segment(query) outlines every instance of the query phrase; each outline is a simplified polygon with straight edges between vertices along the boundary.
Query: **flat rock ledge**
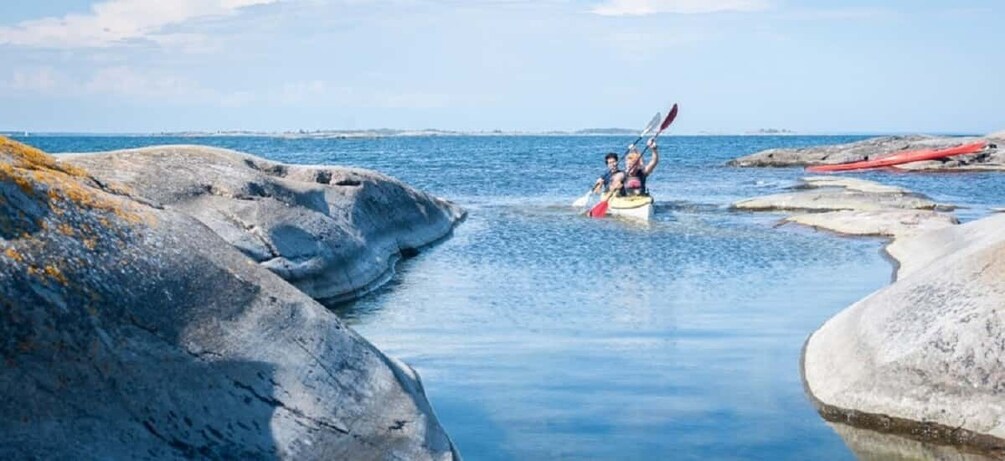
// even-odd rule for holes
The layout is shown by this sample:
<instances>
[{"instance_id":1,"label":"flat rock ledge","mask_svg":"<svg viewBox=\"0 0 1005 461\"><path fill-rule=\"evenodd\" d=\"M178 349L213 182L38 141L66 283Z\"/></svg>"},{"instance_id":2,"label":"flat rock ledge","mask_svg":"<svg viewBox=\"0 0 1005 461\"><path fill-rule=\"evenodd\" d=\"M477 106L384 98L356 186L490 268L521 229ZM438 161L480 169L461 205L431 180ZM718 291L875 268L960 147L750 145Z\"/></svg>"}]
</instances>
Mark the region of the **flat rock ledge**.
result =
<instances>
[{"instance_id":1,"label":"flat rock ledge","mask_svg":"<svg viewBox=\"0 0 1005 461\"><path fill-rule=\"evenodd\" d=\"M732 209L751 211L780 211L793 212L782 222L791 222L849 235L899 237L954 225L958 222L953 215L943 211L952 209L951 205L941 205L905 189L854 178L806 177L794 191L742 200L732 204Z\"/></svg>"},{"instance_id":2,"label":"flat rock ledge","mask_svg":"<svg viewBox=\"0 0 1005 461\"><path fill-rule=\"evenodd\" d=\"M92 154L58 155L62 162L87 169L98 181L120 184L132 194L156 205L192 216L257 263L272 271L312 297L328 304L356 298L389 280L397 259L413 255L421 248L447 236L464 215L464 211L452 204L414 189L397 180L373 171L337 167L288 165L230 150L200 146L177 145L151 147Z\"/></svg>"},{"instance_id":3,"label":"flat rock ledge","mask_svg":"<svg viewBox=\"0 0 1005 461\"><path fill-rule=\"evenodd\" d=\"M258 263L194 217L140 197L135 192L22 144L0 137L0 396L0 459L394 459L447 460L459 457L425 397L421 381L411 368L388 357L340 322L335 314Z\"/></svg>"},{"instance_id":4,"label":"flat rock ledge","mask_svg":"<svg viewBox=\"0 0 1005 461\"><path fill-rule=\"evenodd\" d=\"M744 167L782 167L839 164L873 159L904 151L948 148L971 142L986 140L994 146L978 153L955 156L949 158L903 164L893 168L908 170L947 171L1005 171L1005 138L1000 132L983 137L942 137L922 135L877 137L847 144L798 148L770 149L731 160L727 164L731 166Z\"/></svg>"}]
</instances>

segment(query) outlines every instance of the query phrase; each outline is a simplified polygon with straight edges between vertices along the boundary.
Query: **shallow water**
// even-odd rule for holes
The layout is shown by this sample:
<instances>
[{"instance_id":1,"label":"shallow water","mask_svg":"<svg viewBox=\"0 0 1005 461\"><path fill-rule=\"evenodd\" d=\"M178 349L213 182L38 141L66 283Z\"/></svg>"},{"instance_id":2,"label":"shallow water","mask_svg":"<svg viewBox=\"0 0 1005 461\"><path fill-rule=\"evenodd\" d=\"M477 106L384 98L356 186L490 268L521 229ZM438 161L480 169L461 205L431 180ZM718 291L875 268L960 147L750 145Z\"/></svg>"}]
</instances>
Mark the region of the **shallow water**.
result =
<instances>
[{"instance_id":1,"label":"shallow water","mask_svg":"<svg viewBox=\"0 0 1005 461\"><path fill-rule=\"evenodd\" d=\"M661 140L663 160L649 184L658 205L652 224L582 218L569 206L603 169L602 153L631 141L620 137L441 137L328 140L290 140L265 138L33 137L24 140L50 152L91 151L169 143L198 143L227 147L292 163L341 164L377 169L466 207L470 215L448 240L399 265L397 277L372 295L336 309L354 328L386 352L416 367L442 423L466 459L853 459L843 440L813 410L803 393L799 373L799 352L806 337L836 312L889 282L893 268L881 255L882 240L845 238L790 225L775 227L780 215L731 212L726 208L733 200L783 191L803 175L800 169L738 169L722 166L728 159L767 148L841 143L860 137L670 137ZM908 187L942 202L967 206L958 213L966 221L1005 203L1005 180L994 174L897 174L873 172L850 175Z\"/></svg>"}]
</instances>

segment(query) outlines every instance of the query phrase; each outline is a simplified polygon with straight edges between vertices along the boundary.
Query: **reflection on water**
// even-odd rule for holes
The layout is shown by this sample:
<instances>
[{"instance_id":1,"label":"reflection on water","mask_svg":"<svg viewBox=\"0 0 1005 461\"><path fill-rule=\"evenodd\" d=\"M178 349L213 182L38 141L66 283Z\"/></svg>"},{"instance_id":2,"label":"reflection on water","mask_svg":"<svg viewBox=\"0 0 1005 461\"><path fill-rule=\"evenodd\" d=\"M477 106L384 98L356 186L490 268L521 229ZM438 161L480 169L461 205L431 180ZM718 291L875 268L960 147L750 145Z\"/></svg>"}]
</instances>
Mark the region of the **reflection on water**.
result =
<instances>
[{"instance_id":1,"label":"reflection on water","mask_svg":"<svg viewBox=\"0 0 1005 461\"><path fill-rule=\"evenodd\" d=\"M903 437L861 429L838 423L828 423L840 435L859 460L864 461L992 461L996 459L982 455L963 452L951 447L930 444Z\"/></svg>"},{"instance_id":2,"label":"reflection on water","mask_svg":"<svg viewBox=\"0 0 1005 461\"><path fill-rule=\"evenodd\" d=\"M394 285L341 310L355 328L388 353L402 358L419 369L438 414L463 454L471 459L706 459L711 458L852 459L841 441L814 412L803 395L798 373L799 351L806 336L833 313L886 282L892 269L879 256L880 241L839 239L823 233L772 229L776 217L731 213L717 207L685 205L659 211L653 223L581 218L568 208L495 206L477 207L452 239L401 266Z\"/></svg>"}]
</instances>

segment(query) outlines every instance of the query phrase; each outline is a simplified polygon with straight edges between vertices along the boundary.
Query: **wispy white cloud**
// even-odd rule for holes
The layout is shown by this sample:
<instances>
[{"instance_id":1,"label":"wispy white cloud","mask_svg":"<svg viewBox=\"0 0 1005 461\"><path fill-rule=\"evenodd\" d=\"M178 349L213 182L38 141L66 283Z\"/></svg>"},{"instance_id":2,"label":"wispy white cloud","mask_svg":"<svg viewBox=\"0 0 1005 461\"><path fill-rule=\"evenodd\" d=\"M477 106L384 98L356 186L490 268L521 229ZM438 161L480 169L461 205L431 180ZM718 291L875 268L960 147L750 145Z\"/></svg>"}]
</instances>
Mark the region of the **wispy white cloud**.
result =
<instances>
[{"instance_id":1,"label":"wispy white cloud","mask_svg":"<svg viewBox=\"0 0 1005 461\"><path fill-rule=\"evenodd\" d=\"M207 91L200 87L198 83L184 77L147 71L140 71L126 66L118 66L98 70L83 84L81 88L85 94L124 96L131 98L141 98L147 100L161 100L168 101L180 98L197 98L201 95L205 95Z\"/></svg>"},{"instance_id":2,"label":"wispy white cloud","mask_svg":"<svg viewBox=\"0 0 1005 461\"><path fill-rule=\"evenodd\" d=\"M107 47L133 40L150 39L166 27L184 23L194 19L228 15L246 7L277 2L281 0L108 0L92 6L90 14L72 14L61 17L53 17L24 21L14 26L0 27L0 44L50 48L82 48Z\"/></svg>"},{"instance_id":3,"label":"wispy white cloud","mask_svg":"<svg viewBox=\"0 0 1005 461\"><path fill-rule=\"evenodd\" d=\"M769 0L606 0L601 4L591 9L591 13L607 16L641 16L661 13L684 14L697 14L727 12L746 12L764 10L770 8L771 4Z\"/></svg>"},{"instance_id":4,"label":"wispy white cloud","mask_svg":"<svg viewBox=\"0 0 1005 461\"><path fill-rule=\"evenodd\" d=\"M812 9L794 10L786 12L782 17L789 19L800 20L857 20L883 18L897 15L893 10L881 7L846 7L844 8L820 9Z\"/></svg>"},{"instance_id":5,"label":"wispy white cloud","mask_svg":"<svg viewBox=\"0 0 1005 461\"><path fill-rule=\"evenodd\" d=\"M392 109L424 109L441 108L464 103L459 98L445 94L433 92L388 90L350 87L321 80L312 80L308 81L288 82L275 91L263 95L264 102L284 106L308 106L319 105L349 107L376 107Z\"/></svg>"},{"instance_id":6,"label":"wispy white cloud","mask_svg":"<svg viewBox=\"0 0 1005 461\"><path fill-rule=\"evenodd\" d=\"M142 69L124 66L111 66L80 73L69 72L50 67L28 67L11 70L7 77L0 80L0 95L27 94L44 97L104 98L156 104L195 104L234 108L264 105L279 107L320 107L410 109L431 109L484 103L488 97L468 95L454 95L432 91L398 90L348 86L324 80L291 81L263 91L253 91L236 88L221 89L208 87L193 79L169 71Z\"/></svg>"},{"instance_id":7,"label":"wispy white cloud","mask_svg":"<svg viewBox=\"0 0 1005 461\"><path fill-rule=\"evenodd\" d=\"M103 67L86 73L70 73L50 67L13 69L9 78L0 81L0 88L5 93L29 94L45 97L84 97L125 98L129 100L159 103L176 103L188 101L200 101L206 98L217 98L214 92L199 85L196 81L180 76L158 71L136 69L124 66Z\"/></svg>"},{"instance_id":8,"label":"wispy white cloud","mask_svg":"<svg viewBox=\"0 0 1005 461\"><path fill-rule=\"evenodd\" d=\"M9 79L0 83L0 88L14 92L50 93L57 90L61 86L62 76L51 67L41 67L39 68L15 69Z\"/></svg>"}]
</instances>

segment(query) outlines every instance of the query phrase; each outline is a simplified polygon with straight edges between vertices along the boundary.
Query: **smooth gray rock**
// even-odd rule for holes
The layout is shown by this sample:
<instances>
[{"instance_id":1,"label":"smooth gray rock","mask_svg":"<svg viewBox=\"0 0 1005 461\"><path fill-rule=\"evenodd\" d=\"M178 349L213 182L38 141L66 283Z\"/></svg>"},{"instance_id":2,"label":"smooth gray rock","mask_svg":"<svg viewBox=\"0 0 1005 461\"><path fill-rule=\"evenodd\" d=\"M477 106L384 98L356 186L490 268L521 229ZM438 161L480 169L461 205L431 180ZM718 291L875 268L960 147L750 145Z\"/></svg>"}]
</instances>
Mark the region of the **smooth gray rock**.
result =
<instances>
[{"instance_id":1,"label":"smooth gray rock","mask_svg":"<svg viewBox=\"0 0 1005 461\"><path fill-rule=\"evenodd\" d=\"M928 210L935 209L937 204L925 198L901 195L881 194L873 194L837 189L821 189L769 195L738 201L732 204L733 209L757 211L796 210L810 210L827 211L846 210L877 211L891 209L911 209Z\"/></svg>"},{"instance_id":2,"label":"smooth gray rock","mask_svg":"<svg viewBox=\"0 0 1005 461\"><path fill-rule=\"evenodd\" d=\"M871 211L843 210L831 212L799 214L785 218L785 221L828 230L847 235L872 236L882 236L899 238L915 234L933 231L958 224L958 220L951 214L927 210L883 210Z\"/></svg>"},{"instance_id":3,"label":"smooth gray rock","mask_svg":"<svg viewBox=\"0 0 1005 461\"><path fill-rule=\"evenodd\" d=\"M804 378L808 392L825 418L867 428L907 434L915 438L968 446L1001 456L1005 453L1005 261L1005 215L994 215L980 220L900 240L891 245L891 254L902 262L897 281L844 310L811 335L805 346L803 358Z\"/></svg>"},{"instance_id":4,"label":"smooth gray rock","mask_svg":"<svg viewBox=\"0 0 1005 461\"><path fill-rule=\"evenodd\" d=\"M367 170L333 167L288 165L229 150L200 146L159 146L95 154L76 154L59 157L64 161L86 168L103 181L120 183L133 193L165 207L193 216L248 256L316 299L334 302L358 297L387 280L398 258L447 236L464 214L459 207L416 190L392 178Z\"/></svg>"},{"instance_id":5,"label":"smooth gray rock","mask_svg":"<svg viewBox=\"0 0 1005 461\"><path fill-rule=\"evenodd\" d=\"M728 161L729 166L748 167L776 167L805 166L846 163L873 159L903 151L947 148L984 139L972 137L939 137L923 135L893 136L873 138L847 144L785 149L770 149ZM947 159L903 164L896 167L903 169L945 170L1005 170L1005 151L996 147L987 149L981 153L956 156Z\"/></svg>"},{"instance_id":6,"label":"smooth gray rock","mask_svg":"<svg viewBox=\"0 0 1005 461\"><path fill-rule=\"evenodd\" d=\"M801 178L806 188L840 187L848 190L867 193L888 194L900 194L904 195L911 194L911 191L901 187L885 185L877 182L855 178L831 176L812 176Z\"/></svg>"},{"instance_id":7,"label":"smooth gray rock","mask_svg":"<svg viewBox=\"0 0 1005 461\"><path fill-rule=\"evenodd\" d=\"M785 218L782 222L790 222L849 235L900 237L920 232L957 224L956 217L940 211L953 209L948 205L939 205L926 198L902 188L854 178L841 178L825 176L804 177L794 192L776 194L737 201L731 205L733 209L752 211L780 211L799 212Z\"/></svg>"},{"instance_id":8,"label":"smooth gray rock","mask_svg":"<svg viewBox=\"0 0 1005 461\"><path fill-rule=\"evenodd\" d=\"M455 459L451 441L437 422L415 371L390 359L345 326L329 310L239 252L203 224L185 214L150 206L133 199L125 189L92 178L86 171L0 137L0 396L0 459Z\"/></svg>"}]
</instances>

